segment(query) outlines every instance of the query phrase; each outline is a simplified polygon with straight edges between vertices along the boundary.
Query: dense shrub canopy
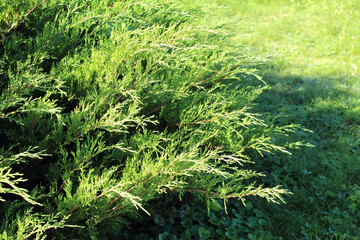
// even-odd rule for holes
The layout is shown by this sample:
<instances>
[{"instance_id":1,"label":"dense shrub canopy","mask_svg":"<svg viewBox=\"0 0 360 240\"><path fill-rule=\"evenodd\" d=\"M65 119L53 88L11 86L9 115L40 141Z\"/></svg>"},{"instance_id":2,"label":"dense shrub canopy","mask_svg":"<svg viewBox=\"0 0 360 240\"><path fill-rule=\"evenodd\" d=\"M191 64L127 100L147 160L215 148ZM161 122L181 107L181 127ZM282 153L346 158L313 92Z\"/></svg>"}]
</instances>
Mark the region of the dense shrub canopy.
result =
<instances>
[{"instance_id":1,"label":"dense shrub canopy","mask_svg":"<svg viewBox=\"0 0 360 240\"><path fill-rule=\"evenodd\" d=\"M262 175L245 167L253 153L261 154L287 150L275 144L276 136L292 130L297 126L281 127L267 126L258 114L251 113L251 101L261 93L263 84L252 70L245 68L246 58L239 50L226 46L227 32L222 28L201 25L201 11L196 9L182 9L176 2L161 0L131 1L96 0L40 1L28 0L24 1L4 1L0 3L0 22L1 32L0 55L0 188L1 233L3 239L25 239L52 236L69 239L101 236L118 229L138 215L139 211L147 212L146 203L168 192L179 194L191 193L204 199L209 208L217 204L216 199L237 198L244 201L247 195L257 195L272 201L282 200L280 194L287 192L278 186L268 188L257 184L250 178Z\"/></svg>"}]
</instances>

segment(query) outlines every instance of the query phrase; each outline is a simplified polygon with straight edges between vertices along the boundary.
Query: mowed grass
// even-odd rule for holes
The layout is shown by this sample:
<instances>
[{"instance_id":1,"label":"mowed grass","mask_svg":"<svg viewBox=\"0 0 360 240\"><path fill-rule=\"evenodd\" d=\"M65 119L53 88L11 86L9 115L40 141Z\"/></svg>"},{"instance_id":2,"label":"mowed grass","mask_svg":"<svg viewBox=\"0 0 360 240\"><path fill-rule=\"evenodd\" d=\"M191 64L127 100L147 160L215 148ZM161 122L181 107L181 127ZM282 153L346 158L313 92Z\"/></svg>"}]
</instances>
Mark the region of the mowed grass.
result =
<instances>
[{"instance_id":1,"label":"mowed grass","mask_svg":"<svg viewBox=\"0 0 360 240\"><path fill-rule=\"evenodd\" d=\"M233 44L246 48L261 59L267 59L255 65L265 82L271 87L264 92L258 100L255 110L263 113L268 120L278 124L300 124L313 132L308 134L293 134L288 137L302 139L315 146L291 150L293 154L289 156L275 154L259 160L260 168L268 177L269 184L282 184L294 193L286 198L287 205L270 205L261 200L255 200L255 206L262 214L267 223L263 230L269 233L259 238L296 239L360 239L360 26L360 1L356 0L335 1L331 0L286 1L246 0L222 0L217 2L225 8L218 8L208 21L218 21L224 18L231 18L234 22L235 35L232 40ZM211 2L210 0L200 0L196 4L203 4Z\"/></svg>"}]
</instances>

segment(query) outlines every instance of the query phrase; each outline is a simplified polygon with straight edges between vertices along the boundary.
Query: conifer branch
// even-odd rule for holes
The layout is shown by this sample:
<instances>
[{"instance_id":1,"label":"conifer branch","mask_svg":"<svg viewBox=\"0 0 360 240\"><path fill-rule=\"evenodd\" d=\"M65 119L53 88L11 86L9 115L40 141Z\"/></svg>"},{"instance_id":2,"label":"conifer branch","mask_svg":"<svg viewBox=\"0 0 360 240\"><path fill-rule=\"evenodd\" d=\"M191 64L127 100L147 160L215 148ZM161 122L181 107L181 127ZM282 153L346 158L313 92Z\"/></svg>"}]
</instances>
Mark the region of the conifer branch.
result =
<instances>
[{"instance_id":1,"label":"conifer branch","mask_svg":"<svg viewBox=\"0 0 360 240\"><path fill-rule=\"evenodd\" d=\"M188 125L194 125L201 124L209 122L212 122L216 120L214 117L213 119L203 120L195 122L183 123L175 123L176 126L177 124L177 126L181 124Z\"/></svg>"},{"instance_id":2,"label":"conifer branch","mask_svg":"<svg viewBox=\"0 0 360 240\"><path fill-rule=\"evenodd\" d=\"M68 213L71 213L75 211L83 205L91 200L95 200L104 196L105 195L100 195L90 198L88 198L84 201L86 202L80 203L76 206L68 211L70 212Z\"/></svg>"},{"instance_id":3,"label":"conifer branch","mask_svg":"<svg viewBox=\"0 0 360 240\"><path fill-rule=\"evenodd\" d=\"M147 182L148 182L155 177L166 171L172 167L175 163L174 161L173 163L167 166L166 168L159 171L153 175L148 178L141 181L136 185L133 186L129 188L126 192L130 192L141 185ZM121 198L121 196L119 196L117 197L113 200L106 205L111 205L113 204ZM169 181L171 179L170 177Z\"/></svg>"},{"instance_id":4,"label":"conifer branch","mask_svg":"<svg viewBox=\"0 0 360 240\"><path fill-rule=\"evenodd\" d=\"M196 83L197 84L201 84L209 81L215 77L225 72L227 72L234 68L241 66L240 64L238 64L231 66L231 67L220 72L215 73L215 74L210 77L206 79ZM224 77L217 80L218 81L225 79L227 76Z\"/></svg>"},{"instance_id":5,"label":"conifer branch","mask_svg":"<svg viewBox=\"0 0 360 240\"><path fill-rule=\"evenodd\" d=\"M166 101L168 102L164 102L160 104L160 105L156 107L152 110L148 113L151 114L158 111L159 110L164 106L169 104L172 102L170 101Z\"/></svg>"},{"instance_id":6,"label":"conifer branch","mask_svg":"<svg viewBox=\"0 0 360 240\"><path fill-rule=\"evenodd\" d=\"M18 15L17 4L15 10L16 17L13 13L11 13L13 17L13 21L11 25L7 30L8 31L3 32L2 37L2 39L0 39L0 43L3 41L6 36L7 35L14 29L22 22L24 18L22 18L18 21L16 21L17 15ZM44 0L43 2L39 2L31 9L28 12L24 13L23 17L26 17L32 13L38 8L47 2L49 0ZM6 16L7 25L9 26L10 25Z\"/></svg>"},{"instance_id":7,"label":"conifer branch","mask_svg":"<svg viewBox=\"0 0 360 240\"><path fill-rule=\"evenodd\" d=\"M23 15L25 16L25 17L32 13L38 8L47 2L49 0L45 0L42 2L40 2L36 4L33 8Z\"/></svg>"}]
</instances>

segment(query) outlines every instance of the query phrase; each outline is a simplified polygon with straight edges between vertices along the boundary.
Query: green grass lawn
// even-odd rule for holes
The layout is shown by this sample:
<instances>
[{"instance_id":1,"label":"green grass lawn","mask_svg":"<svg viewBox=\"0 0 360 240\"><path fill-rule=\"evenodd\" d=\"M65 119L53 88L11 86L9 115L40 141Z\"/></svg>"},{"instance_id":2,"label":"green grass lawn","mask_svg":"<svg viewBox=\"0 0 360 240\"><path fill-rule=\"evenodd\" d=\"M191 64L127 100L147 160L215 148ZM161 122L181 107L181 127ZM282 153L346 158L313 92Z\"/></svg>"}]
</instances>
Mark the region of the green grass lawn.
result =
<instances>
[{"instance_id":1,"label":"green grass lawn","mask_svg":"<svg viewBox=\"0 0 360 240\"><path fill-rule=\"evenodd\" d=\"M274 155L259 160L260 165L259 170L264 171L271 179L270 184L282 184L294 193L286 198L287 204L276 206L266 204L262 201L255 200L254 206L266 221L263 231L270 233L257 238L310 239L360 239L360 233L360 71L360 1L354 0L335 1L327 0L282 1L278 0L218 0L224 7L214 12L209 21L216 21L223 18L231 18L236 21L233 26L236 32L232 40L234 44L248 49L261 59L267 59L255 66L270 88L261 95L257 102L256 111L263 112L268 120L280 124L300 124L313 132L306 135L294 135L293 138L301 138L315 146L311 148L307 147L292 151L292 156ZM202 4L209 1L197 1Z\"/></svg>"}]
</instances>

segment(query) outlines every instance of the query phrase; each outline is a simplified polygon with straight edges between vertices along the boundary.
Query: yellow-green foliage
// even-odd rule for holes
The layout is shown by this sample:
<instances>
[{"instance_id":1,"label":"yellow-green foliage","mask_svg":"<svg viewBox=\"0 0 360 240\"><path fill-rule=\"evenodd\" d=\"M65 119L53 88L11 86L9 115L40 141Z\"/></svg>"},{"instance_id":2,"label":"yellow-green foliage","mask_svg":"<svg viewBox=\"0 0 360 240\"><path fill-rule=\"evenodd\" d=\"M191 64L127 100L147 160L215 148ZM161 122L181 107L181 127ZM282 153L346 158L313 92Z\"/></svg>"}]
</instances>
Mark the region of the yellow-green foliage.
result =
<instances>
[{"instance_id":1,"label":"yellow-green foliage","mask_svg":"<svg viewBox=\"0 0 360 240\"><path fill-rule=\"evenodd\" d=\"M242 67L246 60L242 53L225 45L227 34L222 28L201 26L201 10L182 10L175 2L162 0L132 1L93 0L81 1L63 1L49 0L43 2L25 1L18 5L15 1L3 1L0 23L2 34L0 49L1 76L0 109L0 146L1 200L0 211L6 217L0 220L3 239L14 239L53 237L70 239L103 236L110 232L117 231L141 211L147 212L146 203L171 191L181 196L186 193L192 193L207 200L236 198L243 201L250 195L263 197L272 202L282 201L281 194L288 192L278 186L263 187L250 178L262 175L242 165L251 161L250 154L287 150L274 144L274 137L285 130L264 123L257 114L251 113L251 102L262 92L262 83L252 70Z\"/></svg>"}]
</instances>

